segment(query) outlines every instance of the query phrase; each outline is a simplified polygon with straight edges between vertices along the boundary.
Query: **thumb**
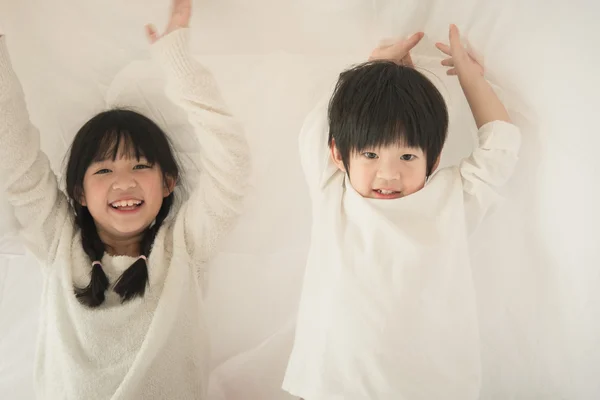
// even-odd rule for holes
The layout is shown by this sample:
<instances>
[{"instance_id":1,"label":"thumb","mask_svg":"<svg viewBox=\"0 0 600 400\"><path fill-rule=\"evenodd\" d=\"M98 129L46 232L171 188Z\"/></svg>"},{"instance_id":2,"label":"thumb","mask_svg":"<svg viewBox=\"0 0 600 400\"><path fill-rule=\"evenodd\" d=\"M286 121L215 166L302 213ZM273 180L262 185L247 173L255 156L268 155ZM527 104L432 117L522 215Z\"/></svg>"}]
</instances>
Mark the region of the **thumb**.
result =
<instances>
[{"instance_id":1,"label":"thumb","mask_svg":"<svg viewBox=\"0 0 600 400\"><path fill-rule=\"evenodd\" d=\"M157 41L158 37L156 30L154 26L150 24L148 24L145 26L146 30L146 34L148 39L151 44L153 44Z\"/></svg>"}]
</instances>

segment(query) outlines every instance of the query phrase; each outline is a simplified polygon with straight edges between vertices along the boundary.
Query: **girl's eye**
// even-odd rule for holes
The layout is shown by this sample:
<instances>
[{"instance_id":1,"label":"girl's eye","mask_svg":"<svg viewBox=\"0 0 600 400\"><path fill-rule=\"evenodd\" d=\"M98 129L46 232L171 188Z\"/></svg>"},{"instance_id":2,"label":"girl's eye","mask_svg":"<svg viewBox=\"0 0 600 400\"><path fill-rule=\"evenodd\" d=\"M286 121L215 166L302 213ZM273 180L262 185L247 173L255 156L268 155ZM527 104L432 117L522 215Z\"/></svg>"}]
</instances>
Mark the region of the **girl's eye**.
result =
<instances>
[{"instance_id":1,"label":"girl's eye","mask_svg":"<svg viewBox=\"0 0 600 400\"><path fill-rule=\"evenodd\" d=\"M367 152L363 153L364 156L369 159L374 159L378 157L377 154L370 152Z\"/></svg>"},{"instance_id":2,"label":"girl's eye","mask_svg":"<svg viewBox=\"0 0 600 400\"><path fill-rule=\"evenodd\" d=\"M145 169L152 168L152 166L145 164L139 164L135 166L134 169Z\"/></svg>"},{"instance_id":3,"label":"girl's eye","mask_svg":"<svg viewBox=\"0 0 600 400\"><path fill-rule=\"evenodd\" d=\"M406 154L402 156L401 155L401 159L405 161L411 161L417 156L415 156L411 154Z\"/></svg>"},{"instance_id":4,"label":"girl's eye","mask_svg":"<svg viewBox=\"0 0 600 400\"><path fill-rule=\"evenodd\" d=\"M102 169L98 170L95 174L105 174L111 172L109 169Z\"/></svg>"}]
</instances>

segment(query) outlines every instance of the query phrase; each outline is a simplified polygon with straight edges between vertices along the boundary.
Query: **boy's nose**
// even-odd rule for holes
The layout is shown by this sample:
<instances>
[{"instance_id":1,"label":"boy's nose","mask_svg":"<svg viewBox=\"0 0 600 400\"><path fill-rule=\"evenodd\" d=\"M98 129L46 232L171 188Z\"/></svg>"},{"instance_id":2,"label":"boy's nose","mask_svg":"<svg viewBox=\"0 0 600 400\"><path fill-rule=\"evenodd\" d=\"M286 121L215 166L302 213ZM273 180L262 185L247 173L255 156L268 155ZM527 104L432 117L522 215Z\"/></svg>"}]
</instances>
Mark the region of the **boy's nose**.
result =
<instances>
[{"instance_id":1,"label":"boy's nose","mask_svg":"<svg viewBox=\"0 0 600 400\"><path fill-rule=\"evenodd\" d=\"M393 165L393 163L387 163L386 165L382 165L379 169L378 173L378 177L381 179L388 180L388 181L393 180L401 180L401 176L400 169Z\"/></svg>"}]
</instances>

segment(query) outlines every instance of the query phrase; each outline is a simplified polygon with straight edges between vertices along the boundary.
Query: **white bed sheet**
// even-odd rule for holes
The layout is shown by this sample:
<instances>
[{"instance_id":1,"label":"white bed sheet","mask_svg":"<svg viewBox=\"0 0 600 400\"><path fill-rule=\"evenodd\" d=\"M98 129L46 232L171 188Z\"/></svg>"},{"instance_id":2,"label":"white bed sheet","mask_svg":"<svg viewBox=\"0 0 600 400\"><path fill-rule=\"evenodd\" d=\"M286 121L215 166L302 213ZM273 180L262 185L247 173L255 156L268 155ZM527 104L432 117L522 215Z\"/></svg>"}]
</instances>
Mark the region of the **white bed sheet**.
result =
<instances>
[{"instance_id":1,"label":"white bed sheet","mask_svg":"<svg viewBox=\"0 0 600 400\"><path fill-rule=\"evenodd\" d=\"M518 171L505 190L506 201L484 224L473 241L472 252L483 346L483 399L594 399L600 397L600 385L594 367L600 360L600 315L598 234L597 129L598 54L592 46L600 36L594 20L599 8L593 1L486 1L348 0L260 1L222 0L197 2L194 20L194 54L213 70L229 103L245 125L254 158L254 189L247 202L247 211L212 266L207 300L208 316L214 340L212 399L289 399L279 388L293 337L293 326L308 242L310 209L297 154L297 136L302 120L329 81L347 64L360 61L381 37L406 35L420 28L429 35L417 50L424 67L441 78L437 81L451 104L451 136L442 163L451 164L469 152L475 130L456 81L444 77L431 42L446 39L447 23L456 22L486 65L489 78L502 87L502 94L525 138ZM42 130L42 145L59 172L64 153L75 132L88 117L110 103L129 102L145 108L181 139L187 128L176 109L170 108L160 94L160 79L145 60L148 56L141 27L148 21L163 22L169 1L23 0L19 2L0 0L0 21L8 37L14 64L24 84L33 121ZM33 399L31 380L41 278L36 263L16 241L8 207L0 206L0 398Z\"/></svg>"}]
</instances>

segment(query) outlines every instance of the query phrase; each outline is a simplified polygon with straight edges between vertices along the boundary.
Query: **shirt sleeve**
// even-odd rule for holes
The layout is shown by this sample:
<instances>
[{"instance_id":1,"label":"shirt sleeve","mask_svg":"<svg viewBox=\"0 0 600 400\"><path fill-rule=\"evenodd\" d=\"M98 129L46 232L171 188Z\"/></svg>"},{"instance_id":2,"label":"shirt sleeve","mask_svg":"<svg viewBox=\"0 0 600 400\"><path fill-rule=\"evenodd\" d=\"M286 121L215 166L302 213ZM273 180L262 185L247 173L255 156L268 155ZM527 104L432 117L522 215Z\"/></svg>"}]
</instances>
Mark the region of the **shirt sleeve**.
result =
<instances>
[{"instance_id":1,"label":"shirt sleeve","mask_svg":"<svg viewBox=\"0 0 600 400\"><path fill-rule=\"evenodd\" d=\"M70 209L66 195L60 191L56 177L52 170L47 156L41 151L39 130L31 123L25 100L25 96L21 85L13 69L9 56L5 37L0 37L0 175L3 188L9 202L13 206L15 215L19 225L20 235L29 249L37 258L50 264L54 260L61 232L66 223L70 223L69 216Z\"/></svg>"},{"instance_id":2,"label":"shirt sleeve","mask_svg":"<svg viewBox=\"0 0 600 400\"><path fill-rule=\"evenodd\" d=\"M331 158L330 151L328 144L329 132L328 109L329 102L331 95L331 90L317 104L305 119L299 137L299 148L301 165L311 194L322 189L333 175L339 170Z\"/></svg>"},{"instance_id":3,"label":"shirt sleeve","mask_svg":"<svg viewBox=\"0 0 600 400\"><path fill-rule=\"evenodd\" d=\"M493 121L482 126L478 131L478 146L471 155L460 163L459 168L462 179L465 203L465 209L468 231L472 232L480 223L490 209L499 200L498 189L506 183L513 173L516 164L518 160L518 153L521 142L521 136L519 128L512 124L502 121Z\"/></svg>"},{"instance_id":4,"label":"shirt sleeve","mask_svg":"<svg viewBox=\"0 0 600 400\"><path fill-rule=\"evenodd\" d=\"M163 68L167 76L167 94L171 100L186 112L190 123L193 127L200 145L197 162L200 170L200 177L188 200L183 204L177 217L183 219L187 249L193 258L204 262L210 258L220 240L232 227L241 212L250 172L250 161L248 145L241 127L229 112L222 99L212 74L192 57L188 48L189 29L179 29L163 38L153 45L153 51L155 58Z\"/></svg>"}]
</instances>

